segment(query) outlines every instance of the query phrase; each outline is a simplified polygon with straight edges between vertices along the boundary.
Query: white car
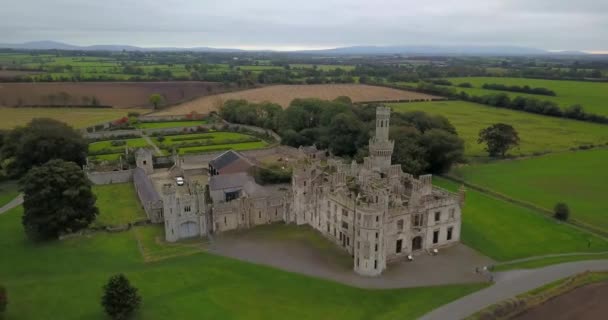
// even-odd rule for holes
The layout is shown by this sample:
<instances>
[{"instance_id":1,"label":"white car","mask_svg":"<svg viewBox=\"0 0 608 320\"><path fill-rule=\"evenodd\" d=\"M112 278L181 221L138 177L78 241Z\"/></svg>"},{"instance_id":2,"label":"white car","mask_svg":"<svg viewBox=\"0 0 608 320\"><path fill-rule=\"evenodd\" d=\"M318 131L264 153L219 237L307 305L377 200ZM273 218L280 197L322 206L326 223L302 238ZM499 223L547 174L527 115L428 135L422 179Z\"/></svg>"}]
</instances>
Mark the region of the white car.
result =
<instances>
[{"instance_id":1,"label":"white car","mask_svg":"<svg viewBox=\"0 0 608 320\"><path fill-rule=\"evenodd\" d=\"M176 182L178 186L182 186L184 185L184 181L183 177L177 177L176 180Z\"/></svg>"}]
</instances>

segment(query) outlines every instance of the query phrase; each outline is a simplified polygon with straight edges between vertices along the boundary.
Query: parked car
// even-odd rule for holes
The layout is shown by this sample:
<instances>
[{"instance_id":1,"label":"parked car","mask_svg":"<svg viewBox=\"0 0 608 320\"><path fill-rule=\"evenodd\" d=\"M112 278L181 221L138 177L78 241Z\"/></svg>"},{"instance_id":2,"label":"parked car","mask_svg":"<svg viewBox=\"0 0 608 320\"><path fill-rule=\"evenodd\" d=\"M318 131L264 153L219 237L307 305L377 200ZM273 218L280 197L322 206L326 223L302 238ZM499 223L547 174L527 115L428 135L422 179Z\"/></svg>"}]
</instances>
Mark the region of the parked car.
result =
<instances>
[{"instance_id":1,"label":"parked car","mask_svg":"<svg viewBox=\"0 0 608 320\"><path fill-rule=\"evenodd\" d=\"M182 177L177 177L176 180L177 185L179 186L183 186L184 184L184 178Z\"/></svg>"}]
</instances>

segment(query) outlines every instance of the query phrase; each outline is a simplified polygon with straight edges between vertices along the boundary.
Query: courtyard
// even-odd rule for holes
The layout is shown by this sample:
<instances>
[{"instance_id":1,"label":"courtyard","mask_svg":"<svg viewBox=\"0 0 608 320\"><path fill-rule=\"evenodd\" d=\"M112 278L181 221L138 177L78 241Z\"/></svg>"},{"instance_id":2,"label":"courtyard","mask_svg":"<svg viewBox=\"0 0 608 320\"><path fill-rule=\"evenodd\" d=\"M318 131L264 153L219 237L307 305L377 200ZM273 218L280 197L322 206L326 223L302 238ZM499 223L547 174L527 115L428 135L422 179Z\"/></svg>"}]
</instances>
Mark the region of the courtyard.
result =
<instances>
[{"instance_id":1,"label":"courtyard","mask_svg":"<svg viewBox=\"0 0 608 320\"><path fill-rule=\"evenodd\" d=\"M229 232L215 236L209 248L209 252L245 261L321 278L363 288L397 288L469 283L477 283L487 281L486 276L475 272L477 268L493 264L493 260L462 244L440 250L438 255L432 256L423 251L415 255L412 262L403 261L391 263L380 277L367 277L356 274L353 270L353 261L351 256L310 227L280 224L272 224L245 230Z\"/></svg>"}]
</instances>

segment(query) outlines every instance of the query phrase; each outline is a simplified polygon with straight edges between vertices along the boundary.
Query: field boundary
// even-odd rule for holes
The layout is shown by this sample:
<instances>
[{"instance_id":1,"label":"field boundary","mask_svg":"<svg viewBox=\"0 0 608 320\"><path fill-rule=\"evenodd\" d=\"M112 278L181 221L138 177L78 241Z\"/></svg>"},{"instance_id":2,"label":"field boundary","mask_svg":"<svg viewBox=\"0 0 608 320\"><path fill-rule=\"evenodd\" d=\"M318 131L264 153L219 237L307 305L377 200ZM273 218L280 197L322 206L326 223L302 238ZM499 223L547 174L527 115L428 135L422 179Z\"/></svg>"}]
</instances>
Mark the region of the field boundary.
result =
<instances>
[{"instance_id":1,"label":"field boundary","mask_svg":"<svg viewBox=\"0 0 608 320\"><path fill-rule=\"evenodd\" d=\"M441 176L456 183L460 183L472 189L513 204L526 208L539 213L548 218L552 219L554 213L550 210L525 201L512 198L508 196L490 189L467 182L462 179L450 174ZM579 220L570 218L572 219L560 222L563 223L568 224L580 230L588 232L607 240L608 240L608 232L594 227Z\"/></svg>"}]
</instances>

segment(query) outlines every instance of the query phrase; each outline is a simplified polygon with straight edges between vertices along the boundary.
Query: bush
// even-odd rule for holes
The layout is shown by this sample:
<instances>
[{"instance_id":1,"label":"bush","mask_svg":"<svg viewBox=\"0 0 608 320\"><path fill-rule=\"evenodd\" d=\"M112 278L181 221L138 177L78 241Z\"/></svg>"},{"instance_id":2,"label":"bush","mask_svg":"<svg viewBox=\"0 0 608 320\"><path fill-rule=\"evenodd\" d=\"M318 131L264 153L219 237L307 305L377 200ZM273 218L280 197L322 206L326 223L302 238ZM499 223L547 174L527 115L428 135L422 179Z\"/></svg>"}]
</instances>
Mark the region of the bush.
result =
<instances>
[{"instance_id":1,"label":"bush","mask_svg":"<svg viewBox=\"0 0 608 320\"><path fill-rule=\"evenodd\" d=\"M166 138L162 135L159 135L156 137L159 142L163 142L165 139Z\"/></svg>"},{"instance_id":2,"label":"bush","mask_svg":"<svg viewBox=\"0 0 608 320\"><path fill-rule=\"evenodd\" d=\"M564 203L559 202L561 203L557 203L554 209L554 217L559 220L566 221L568 220L569 216L569 207Z\"/></svg>"},{"instance_id":3,"label":"bush","mask_svg":"<svg viewBox=\"0 0 608 320\"><path fill-rule=\"evenodd\" d=\"M112 142L111 140L111 145L116 147L121 146L123 146L127 144L127 142L123 140L113 140Z\"/></svg>"},{"instance_id":4,"label":"bush","mask_svg":"<svg viewBox=\"0 0 608 320\"><path fill-rule=\"evenodd\" d=\"M129 280L122 274L119 274L111 277L108 282L103 288L104 292L102 299L102 305L109 316L113 319L120 320L129 318L141 303L141 298L137 292L138 290L130 284Z\"/></svg>"},{"instance_id":5,"label":"bush","mask_svg":"<svg viewBox=\"0 0 608 320\"><path fill-rule=\"evenodd\" d=\"M458 87L467 88L472 88L473 86L472 84L468 82L466 82L458 84Z\"/></svg>"}]
</instances>

